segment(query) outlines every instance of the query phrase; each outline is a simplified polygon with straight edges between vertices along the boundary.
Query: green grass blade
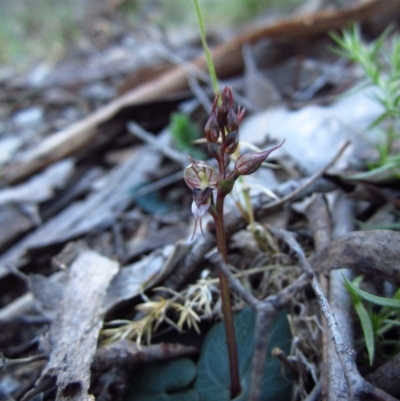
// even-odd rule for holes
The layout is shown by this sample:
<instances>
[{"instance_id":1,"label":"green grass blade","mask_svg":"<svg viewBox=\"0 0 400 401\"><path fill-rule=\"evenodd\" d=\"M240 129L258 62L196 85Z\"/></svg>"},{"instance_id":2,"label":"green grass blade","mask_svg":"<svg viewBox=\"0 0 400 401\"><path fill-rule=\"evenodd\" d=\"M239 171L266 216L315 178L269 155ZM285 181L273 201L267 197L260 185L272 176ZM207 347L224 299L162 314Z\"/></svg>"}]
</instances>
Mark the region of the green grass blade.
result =
<instances>
[{"instance_id":1,"label":"green grass blade","mask_svg":"<svg viewBox=\"0 0 400 401\"><path fill-rule=\"evenodd\" d=\"M390 307L393 308L400 308L400 301L399 299L389 298L382 297L371 294L357 287L352 283L345 277L342 278L345 280L346 286L349 290L350 288L351 293L355 293L360 297L367 301L377 305Z\"/></svg>"},{"instance_id":2,"label":"green grass blade","mask_svg":"<svg viewBox=\"0 0 400 401\"><path fill-rule=\"evenodd\" d=\"M375 349L375 344L373 327L371 319L369 313L361 302L356 302L354 305L357 314L360 320L363 332L364 338L365 343L369 359L370 364L372 367L374 357Z\"/></svg>"},{"instance_id":3,"label":"green grass blade","mask_svg":"<svg viewBox=\"0 0 400 401\"><path fill-rule=\"evenodd\" d=\"M198 0L193 0L194 2L195 10L197 15L202 45L205 53L207 65L213 88L215 92L219 92L219 87L216 73L215 68L210 50L207 43L205 26L203 17L200 5Z\"/></svg>"},{"instance_id":4,"label":"green grass blade","mask_svg":"<svg viewBox=\"0 0 400 401\"><path fill-rule=\"evenodd\" d=\"M347 278L343 276L343 278L345 281L345 285L351 296L353 304L360 321L362 327L365 344L367 351L369 359L370 365L372 365L374 357L375 349L375 343L373 325L372 319L370 315L362 303L361 298L358 293L359 288L357 286L361 279L361 277L359 277L355 280L356 284L350 282Z\"/></svg>"}]
</instances>

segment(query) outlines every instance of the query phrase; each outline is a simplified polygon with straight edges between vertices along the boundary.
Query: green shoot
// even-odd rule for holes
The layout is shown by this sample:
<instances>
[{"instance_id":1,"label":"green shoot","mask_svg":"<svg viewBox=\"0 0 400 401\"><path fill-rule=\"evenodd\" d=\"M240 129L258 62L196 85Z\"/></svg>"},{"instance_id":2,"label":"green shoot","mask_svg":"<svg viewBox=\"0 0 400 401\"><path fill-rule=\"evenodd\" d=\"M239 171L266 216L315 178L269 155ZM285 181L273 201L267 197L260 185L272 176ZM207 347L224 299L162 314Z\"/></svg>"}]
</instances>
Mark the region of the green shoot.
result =
<instances>
[{"instance_id":1,"label":"green shoot","mask_svg":"<svg viewBox=\"0 0 400 401\"><path fill-rule=\"evenodd\" d=\"M344 278L346 282L346 286L348 285L351 291L355 293L361 298L376 305L385 306L392 308L400 308L400 300L395 298L391 299L374 295L367 292L359 288L354 284L349 281L344 277Z\"/></svg>"},{"instance_id":2,"label":"green shoot","mask_svg":"<svg viewBox=\"0 0 400 401\"><path fill-rule=\"evenodd\" d=\"M198 24L199 26L201 39L203 48L205 53L207 65L209 71L210 77L214 91L217 93L219 92L219 88L218 81L215 69L210 50L207 43L205 27L204 20L202 14L201 8L198 0L194 0L194 4L198 20Z\"/></svg>"},{"instance_id":3,"label":"green shoot","mask_svg":"<svg viewBox=\"0 0 400 401\"><path fill-rule=\"evenodd\" d=\"M374 295L367 292L359 288L362 276L356 278L352 283L344 276L345 285L350 294L356 312L360 321L363 333L364 340L368 355L370 365L372 366L374 359L377 345L384 345L383 335L394 326L400 324L397 319L400 315L400 291L399 289L393 298L387 298ZM365 307L362 302L364 300L375 305L383 307L376 313ZM378 344L377 342L379 337L382 339Z\"/></svg>"},{"instance_id":4,"label":"green shoot","mask_svg":"<svg viewBox=\"0 0 400 401\"><path fill-rule=\"evenodd\" d=\"M347 278L343 276L345 281L345 285L349 292L355 309L360 321L362 328L370 365L372 365L375 352L375 339L372 320L370 315L367 310L361 302L361 298L358 292L359 289L355 283L351 283Z\"/></svg>"},{"instance_id":5,"label":"green shoot","mask_svg":"<svg viewBox=\"0 0 400 401\"><path fill-rule=\"evenodd\" d=\"M359 27L353 24L349 29L343 31L341 36L335 33L330 34L332 38L340 47L332 50L337 54L360 65L366 78L366 82L363 86L370 86L376 88L375 100L382 105L384 110L373 122L369 128L374 128L378 127L382 129L384 136L384 140L379 145L377 150L380 156L378 162L369 164L371 168L379 167L389 165L397 169L400 165L394 149L394 142L400 138L400 35L391 35L389 47L386 42L392 31L392 27L387 28L374 42L368 44L363 41Z\"/></svg>"}]
</instances>

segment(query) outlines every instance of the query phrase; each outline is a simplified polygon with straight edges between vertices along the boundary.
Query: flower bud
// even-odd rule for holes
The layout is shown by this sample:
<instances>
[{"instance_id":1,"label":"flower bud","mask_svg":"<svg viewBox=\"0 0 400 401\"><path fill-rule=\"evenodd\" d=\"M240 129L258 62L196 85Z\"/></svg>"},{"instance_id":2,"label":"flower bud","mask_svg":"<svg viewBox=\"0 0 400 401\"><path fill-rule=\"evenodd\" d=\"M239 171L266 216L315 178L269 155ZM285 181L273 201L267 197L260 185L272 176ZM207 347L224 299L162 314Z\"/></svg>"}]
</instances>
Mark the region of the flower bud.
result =
<instances>
[{"instance_id":1,"label":"flower bud","mask_svg":"<svg viewBox=\"0 0 400 401\"><path fill-rule=\"evenodd\" d=\"M237 115L231 106L228 111L226 125L227 132L236 131L238 130L239 123Z\"/></svg>"},{"instance_id":2,"label":"flower bud","mask_svg":"<svg viewBox=\"0 0 400 401\"><path fill-rule=\"evenodd\" d=\"M213 111L206 123L204 130L204 133L206 138L208 142L213 142L211 143L218 142L220 126L219 128L218 120L216 115Z\"/></svg>"},{"instance_id":3,"label":"flower bud","mask_svg":"<svg viewBox=\"0 0 400 401\"><path fill-rule=\"evenodd\" d=\"M250 152L243 155L238 158L235 165L235 172L241 175L247 175L251 174L256 171L272 152L282 146L285 141L285 139L281 144L267 150L260 152Z\"/></svg>"},{"instance_id":4,"label":"flower bud","mask_svg":"<svg viewBox=\"0 0 400 401\"><path fill-rule=\"evenodd\" d=\"M216 112L218 120L218 121L221 127L225 127L226 126L226 122L228 110L228 107L223 103L222 103L217 107Z\"/></svg>"},{"instance_id":5,"label":"flower bud","mask_svg":"<svg viewBox=\"0 0 400 401\"><path fill-rule=\"evenodd\" d=\"M225 139L225 141L223 145L223 152L230 155L234 153L238 146L239 142L239 138L238 131L234 130L236 131L229 132Z\"/></svg>"},{"instance_id":6,"label":"flower bud","mask_svg":"<svg viewBox=\"0 0 400 401\"><path fill-rule=\"evenodd\" d=\"M216 108L216 112L218 119L219 124L223 127L226 127L227 123L227 118L229 110L232 108L233 102L233 96L231 87L226 86L224 89L221 96L221 104Z\"/></svg>"}]
</instances>

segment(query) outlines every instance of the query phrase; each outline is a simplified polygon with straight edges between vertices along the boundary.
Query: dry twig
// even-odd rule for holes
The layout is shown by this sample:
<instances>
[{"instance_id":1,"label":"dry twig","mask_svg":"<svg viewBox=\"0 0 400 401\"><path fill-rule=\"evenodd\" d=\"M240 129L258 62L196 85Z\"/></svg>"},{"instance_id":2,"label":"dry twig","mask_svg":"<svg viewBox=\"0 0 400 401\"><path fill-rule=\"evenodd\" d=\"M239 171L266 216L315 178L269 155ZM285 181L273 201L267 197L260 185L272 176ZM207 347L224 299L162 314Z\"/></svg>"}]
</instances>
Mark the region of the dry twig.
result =
<instances>
[{"instance_id":1,"label":"dry twig","mask_svg":"<svg viewBox=\"0 0 400 401\"><path fill-rule=\"evenodd\" d=\"M271 228L271 232L284 241L295 255L299 264L305 273L309 274L312 278L311 284L317 299L321 311L326 321L330 335L332 339L346 379L348 388L350 395L350 399L355 401L360 400L365 396L369 396L375 400L384 401L397 401L394 397L377 388L363 378L358 371L355 361L355 351L344 342L343 337L327 299L314 273L310 264L306 258L302 249L296 240L293 234L285 230Z\"/></svg>"},{"instance_id":2,"label":"dry twig","mask_svg":"<svg viewBox=\"0 0 400 401\"><path fill-rule=\"evenodd\" d=\"M315 173L309 178L301 185L291 192L278 200L274 202L269 203L263 208L263 212L268 212L266 211L272 212L278 209L285 203L294 199L308 187L309 187L313 184L335 164L349 145L350 145L350 141L345 141L340 147L333 159L323 168Z\"/></svg>"}]
</instances>

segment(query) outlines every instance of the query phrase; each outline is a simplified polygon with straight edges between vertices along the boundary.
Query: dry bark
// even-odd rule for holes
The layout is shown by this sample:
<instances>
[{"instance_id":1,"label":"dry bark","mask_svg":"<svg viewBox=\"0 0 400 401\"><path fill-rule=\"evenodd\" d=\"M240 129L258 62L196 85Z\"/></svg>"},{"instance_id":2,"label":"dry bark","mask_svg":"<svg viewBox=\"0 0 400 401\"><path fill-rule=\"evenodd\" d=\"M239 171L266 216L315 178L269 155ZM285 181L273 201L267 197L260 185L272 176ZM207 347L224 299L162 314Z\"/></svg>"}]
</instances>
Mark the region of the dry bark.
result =
<instances>
[{"instance_id":1,"label":"dry bark","mask_svg":"<svg viewBox=\"0 0 400 401\"><path fill-rule=\"evenodd\" d=\"M314 267L316 271L326 271L334 269L349 268L355 271L374 274L396 285L400 285L400 267L398 262L400 259L400 233L396 231L386 230L376 230L372 231L355 231L341 237L331 242L329 246L312 258L311 263Z\"/></svg>"},{"instance_id":2,"label":"dry bark","mask_svg":"<svg viewBox=\"0 0 400 401\"><path fill-rule=\"evenodd\" d=\"M112 279L118 271L118 263L105 258L90 250L83 250L71 267L69 273L69 278L63 299L59 306L56 317L52 324L49 332L43 340L41 345L43 349L49 356L48 364L43 371L36 388L26 394L22 400L28 400L35 394L43 390L43 386L57 385L57 401L67 400L86 401L94 399L88 394L90 383L90 368L96 351L99 333L103 323L103 318L105 311L104 303L108 287Z\"/></svg>"}]
</instances>

